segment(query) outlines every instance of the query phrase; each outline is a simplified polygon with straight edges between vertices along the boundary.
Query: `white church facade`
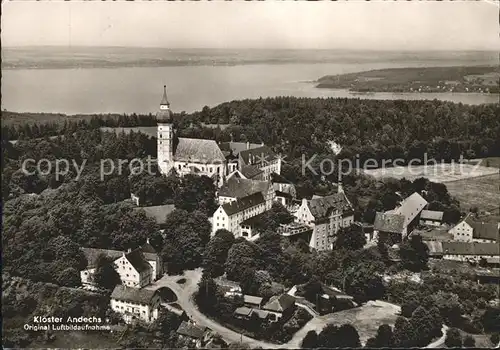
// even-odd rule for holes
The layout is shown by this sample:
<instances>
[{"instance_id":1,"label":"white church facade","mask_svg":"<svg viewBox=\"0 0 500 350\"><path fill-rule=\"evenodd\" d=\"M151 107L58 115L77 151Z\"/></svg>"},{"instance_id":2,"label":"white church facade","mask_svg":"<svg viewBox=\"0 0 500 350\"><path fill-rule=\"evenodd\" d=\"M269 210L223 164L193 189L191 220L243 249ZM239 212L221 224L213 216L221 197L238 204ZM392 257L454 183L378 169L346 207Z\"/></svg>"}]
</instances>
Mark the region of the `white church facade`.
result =
<instances>
[{"instance_id":1,"label":"white church facade","mask_svg":"<svg viewBox=\"0 0 500 350\"><path fill-rule=\"evenodd\" d=\"M269 147L262 144L256 144L233 142L219 144L214 140L186 138L176 138L173 126L173 114L170 108L170 104L167 98L166 86L164 86L163 97L160 104L160 108L156 115L157 123L157 160L159 169L162 174L167 174L174 169L181 176L188 174L204 175L213 179L217 186L221 187L229 176L238 170L242 170L260 180L267 180L272 172L281 173L281 158L275 154Z\"/></svg>"}]
</instances>

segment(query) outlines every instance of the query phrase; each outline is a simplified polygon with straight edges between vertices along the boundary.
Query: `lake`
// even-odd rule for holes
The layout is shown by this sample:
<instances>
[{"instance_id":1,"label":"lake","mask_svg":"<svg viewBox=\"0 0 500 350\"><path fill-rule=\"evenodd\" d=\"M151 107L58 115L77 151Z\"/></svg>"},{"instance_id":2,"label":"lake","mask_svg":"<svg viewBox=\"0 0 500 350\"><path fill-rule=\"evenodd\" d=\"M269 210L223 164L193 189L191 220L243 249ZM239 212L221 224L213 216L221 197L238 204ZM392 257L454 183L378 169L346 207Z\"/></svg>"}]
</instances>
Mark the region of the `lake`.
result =
<instances>
[{"instance_id":1,"label":"lake","mask_svg":"<svg viewBox=\"0 0 500 350\"><path fill-rule=\"evenodd\" d=\"M342 90L318 89L313 82L324 75L341 74L375 69L407 67L491 64L489 59L476 60L472 57L433 61L424 58L406 57L388 60L381 56L370 59L354 59L350 57L339 59L327 57L324 64L316 60L305 62L305 59L295 60L275 60L271 63L265 60L251 60L247 62L229 62L232 64L198 64L192 65L180 63L168 66L145 66L140 62L112 68L90 67L74 68L19 68L3 69L2 74L2 109L18 112L37 112L74 114L109 113L143 113L156 112L162 93L162 86L166 83L172 110L179 112L183 111L190 112L201 109L205 106L214 106L223 102L240 99L279 96L314 97L349 97L373 99L438 99L469 104L498 103L499 94L451 93L385 93L361 94ZM113 59L125 56L117 53ZM113 65L113 62L106 61L106 65Z\"/></svg>"}]
</instances>

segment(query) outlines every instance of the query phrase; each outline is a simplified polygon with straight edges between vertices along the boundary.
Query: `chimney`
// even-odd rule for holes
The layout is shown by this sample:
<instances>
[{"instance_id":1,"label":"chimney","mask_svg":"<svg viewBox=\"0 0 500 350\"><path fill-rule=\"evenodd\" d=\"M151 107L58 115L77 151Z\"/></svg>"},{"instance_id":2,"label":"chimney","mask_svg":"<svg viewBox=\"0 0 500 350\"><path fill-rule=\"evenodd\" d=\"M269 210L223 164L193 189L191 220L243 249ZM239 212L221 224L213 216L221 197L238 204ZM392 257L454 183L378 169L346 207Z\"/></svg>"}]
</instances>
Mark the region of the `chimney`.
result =
<instances>
[{"instance_id":1,"label":"chimney","mask_svg":"<svg viewBox=\"0 0 500 350\"><path fill-rule=\"evenodd\" d=\"M130 253L131 252L131 248L128 248L127 251L127 253Z\"/></svg>"},{"instance_id":2,"label":"chimney","mask_svg":"<svg viewBox=\"0 0 500 350\"><path fill-rule=\"evenodd\" d=\"M149 244L150 244L149 239L150 238L147 238L146 243Z\"/></svg>"},{"instance_id":3,"label":"chimney","mask_svg":"<svg viewBox=\"0 0 500 350\"><path fill-rule=\"evenodd\" d=\"M250 148L250 144L248 141L246 144L246 149L249 150Z\"/></svg>"}]
</instances>

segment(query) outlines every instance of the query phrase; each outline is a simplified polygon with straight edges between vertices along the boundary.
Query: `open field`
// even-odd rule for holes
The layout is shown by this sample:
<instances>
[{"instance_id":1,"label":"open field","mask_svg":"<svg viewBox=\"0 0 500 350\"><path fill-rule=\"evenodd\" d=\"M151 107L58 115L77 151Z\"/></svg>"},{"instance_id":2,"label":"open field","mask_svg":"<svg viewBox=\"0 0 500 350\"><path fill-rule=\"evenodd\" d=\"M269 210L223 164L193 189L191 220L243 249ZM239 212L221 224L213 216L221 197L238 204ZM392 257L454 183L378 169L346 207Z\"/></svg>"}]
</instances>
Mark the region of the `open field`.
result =
<instances>
[{"instance_id":1,"label":"open field","mask_svg":"<svg viewBox=\"0 0 500 350\"><path fill-rule=\"evenodd\" d=\"M324 320L325 324L332 324L341 325L346 323L350 323L357 329L362 343L366 343L367 339L375 335L379 326L383 324L388 324L393 326L400 312L400 307L396 305L381 301L370 301L363 306L326 315L317 318Z\"/></svg>"},{"instance_id":2,"label":"open field","mask_svg":"<svg viewBox=\"0 0 500 350\"><path fill-rule=\"evenodd\" d=\"M373 176L378 179L387 178L393 178L400 179L405 178L412 181L418 178L423 177L428 178L431 182L444 183L495 174L498 176L499 172L498 168L482 166L482 165L477 166L471 164L449 163L441 163L443 164L429 165L401 166L387 168L371 169L362 170L365 174Z\"/></svg>"},{"instance_id":3,"label":"open field","mask_svg":"<svg viewBox=\"0 0 500 350\"><path fill-rule=\"evenodd\" d=\"M472 178L446 183L447 188L451 195L455 197L460 201L462 210L466 210L472 207L478 207L479 209L498 214L498 210L500 206L500 176L497 172L497 174Z\"/></svg>"}]
</instances>

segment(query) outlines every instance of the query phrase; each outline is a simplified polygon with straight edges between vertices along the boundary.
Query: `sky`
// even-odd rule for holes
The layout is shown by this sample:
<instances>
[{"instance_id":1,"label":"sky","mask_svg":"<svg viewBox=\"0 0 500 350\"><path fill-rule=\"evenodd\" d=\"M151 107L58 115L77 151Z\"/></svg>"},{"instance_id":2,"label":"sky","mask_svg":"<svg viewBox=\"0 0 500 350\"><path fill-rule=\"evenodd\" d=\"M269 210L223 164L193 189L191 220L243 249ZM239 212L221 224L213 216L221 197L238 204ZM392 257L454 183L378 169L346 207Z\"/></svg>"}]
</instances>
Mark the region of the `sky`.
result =
<instances>
[{"instance_id":1,"label":"sky","mask_svg":"<svg viewBox=\"0 0 500 350\"><path fill-rule=\"evenodd\" d=\"M400 1L368 2L305 2L301 1L227 2L216 1L208 2L108 2L95 1L83 2L28 2L22 1L2 2L2 46L58 45L63 46L110 46L188 48L236 48L318 49L389 50L497 50L500 46L498 5L486 1L442 2L427 1L415 2Z\"/></svg>"}]
</instances>

